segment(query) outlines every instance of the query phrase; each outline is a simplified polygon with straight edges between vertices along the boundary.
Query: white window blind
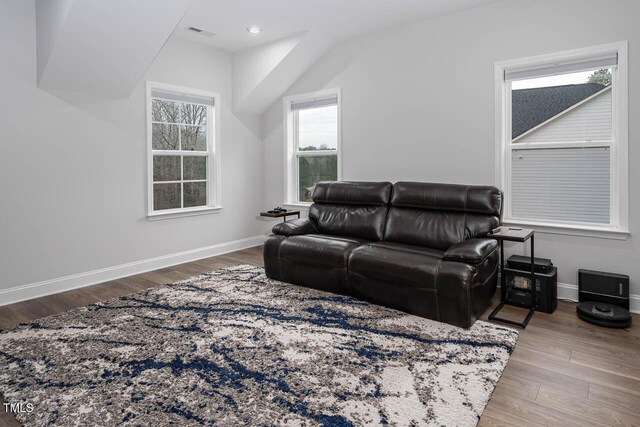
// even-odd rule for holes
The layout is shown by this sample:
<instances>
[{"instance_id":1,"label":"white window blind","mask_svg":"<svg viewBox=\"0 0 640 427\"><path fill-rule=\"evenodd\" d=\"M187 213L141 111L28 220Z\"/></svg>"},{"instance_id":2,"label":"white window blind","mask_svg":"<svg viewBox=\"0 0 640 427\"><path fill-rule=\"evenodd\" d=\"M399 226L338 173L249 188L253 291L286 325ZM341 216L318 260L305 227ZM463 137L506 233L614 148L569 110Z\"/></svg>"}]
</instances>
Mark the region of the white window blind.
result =
<instances>
[{"instance_id":1,"label":"white window blind","mask_svg":"<svg viewBox=\"0 0 640 427\"><path fill-rule=\"evenodd\" d=\"M207 105L214 106L214 99L213 97L190 94L160 89L152 89L151 94L152 98L185 103Z\"/></svg>"},{"instance_id":2,"label":"white window blind","mask_svg":"<svg viewBox=\"0 0 640 427\"><path fill-rule=\"evenodd\" d=\"M318 108L337 105L337 95L335 96L326 97L315 99L306 100L292 101L290 107L292 111L298 110Z\"/></svg>"},{"instance_id":3,"label":"white window blind","mask_svg":"<svg viewBox=\"0 0 640 427\"><path fill-rule=\"evenodd\" d=\"M610 149L603 147L595 148L563 148L523 150L513 149L512 154L511 209L513 219L524 218L532 220L576 222L602 224L610 224Z\"/></svg>"},{"instance_id":4,"label":"white window blind","mask_svg":"<svg viewBox=\"0 0 640 427\"><path fill-rule=\"evenodd\" d=\"M613 53L612 54L595 57L574 60L560 61L549 64L546 64L534 67L520 68L505 70L504 77L505 81L537 78L547 76L562 74L573 73L581 71L595 69L612 68L617 66L618 62L618 58L617 54Z\"/></svg>"}]
</instances>

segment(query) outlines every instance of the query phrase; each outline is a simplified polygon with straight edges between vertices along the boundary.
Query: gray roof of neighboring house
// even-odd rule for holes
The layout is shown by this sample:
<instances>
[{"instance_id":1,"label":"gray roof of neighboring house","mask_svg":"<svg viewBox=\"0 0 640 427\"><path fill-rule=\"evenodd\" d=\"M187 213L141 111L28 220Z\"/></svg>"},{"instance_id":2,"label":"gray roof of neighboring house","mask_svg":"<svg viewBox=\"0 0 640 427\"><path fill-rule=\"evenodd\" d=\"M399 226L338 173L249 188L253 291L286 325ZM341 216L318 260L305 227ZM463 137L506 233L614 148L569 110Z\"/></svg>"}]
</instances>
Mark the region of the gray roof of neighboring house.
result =
<instances>
[{"instance_id":1,"label":"gray roof of neighboring house","mask_svg":"<svg viewBox=\"0 0 640 427\"><path fill-rule=\"evenodd\" d=\"M515 138L533 128L555 116L565 110L605 88L607 86L596 83L585 83L581 84L514 90L512 92L512 138Z\"/></svg>"}]
</instances>

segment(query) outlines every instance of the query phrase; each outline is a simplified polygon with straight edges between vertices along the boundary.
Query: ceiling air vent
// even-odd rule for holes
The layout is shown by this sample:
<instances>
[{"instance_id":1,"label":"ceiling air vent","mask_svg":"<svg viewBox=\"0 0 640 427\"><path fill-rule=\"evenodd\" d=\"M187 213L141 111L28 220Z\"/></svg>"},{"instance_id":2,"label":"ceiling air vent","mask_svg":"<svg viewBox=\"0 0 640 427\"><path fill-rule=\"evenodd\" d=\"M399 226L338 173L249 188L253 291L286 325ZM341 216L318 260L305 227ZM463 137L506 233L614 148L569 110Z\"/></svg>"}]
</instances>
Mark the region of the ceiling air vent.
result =
<instances>
[{"instance_id":1,"label":"ceiling air vent","mask_svg":"<svg viewBox=\"0 0 640 427\"><path fill-rule=\"evenodd\" d=\"M187 27L186 26L185 30L204 36L209 37L216 35L215 34L206 30L197 27L191 26Z\"/></svg>"}]
</instances>

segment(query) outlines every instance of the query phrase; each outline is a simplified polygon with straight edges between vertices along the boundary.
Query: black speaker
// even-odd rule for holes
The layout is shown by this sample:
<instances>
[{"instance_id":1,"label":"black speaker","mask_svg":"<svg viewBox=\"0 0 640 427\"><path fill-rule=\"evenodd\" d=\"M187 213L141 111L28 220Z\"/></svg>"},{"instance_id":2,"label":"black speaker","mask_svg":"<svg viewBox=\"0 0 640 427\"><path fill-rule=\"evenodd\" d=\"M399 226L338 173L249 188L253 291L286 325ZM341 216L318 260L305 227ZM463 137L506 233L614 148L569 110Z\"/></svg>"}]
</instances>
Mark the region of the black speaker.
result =
<instances>
[{"instance_id":1,"label":"black speaker","mask_svg":"<svg viewBox=\"0 0 640 427\"><path fill-rule=\"evenodd\" d=\"M629 289L629 276L620 274L595 271L580 269L578 272L579 302L588 301L607 303L619 306L629 310L630 306Z\"/></svg>"},{"instance_id":2,"label":"black speaker","mask_svg":"<svg viewBox=\"0 0 640 427\"><path fill-rule=\"evenodd\" d=\"M511 257L509 260L509 267L505 267L504 271L507 289L507 301L511 304L526 307L531 306L531 296L529 292L531 288L531 274L530 270L523 270L511 268ZM553 313L557 307L557 267L551 267L549 271L544 273L538 272L535 273L536 288L536 310L548 313Z\"/></svg>"}]
</instances>

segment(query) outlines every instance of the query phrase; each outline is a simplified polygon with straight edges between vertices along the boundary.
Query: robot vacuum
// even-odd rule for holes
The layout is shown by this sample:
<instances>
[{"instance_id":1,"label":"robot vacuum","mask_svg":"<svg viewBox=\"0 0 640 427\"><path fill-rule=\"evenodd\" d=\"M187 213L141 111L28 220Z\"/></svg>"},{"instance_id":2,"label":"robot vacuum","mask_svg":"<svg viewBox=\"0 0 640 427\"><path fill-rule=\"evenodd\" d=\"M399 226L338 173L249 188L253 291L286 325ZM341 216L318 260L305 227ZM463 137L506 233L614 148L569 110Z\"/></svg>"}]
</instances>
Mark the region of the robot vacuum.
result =
<instances>
[{"instance_id":1,"label":"robot vacuum","mask_svg":"<svg viewBox=\"0 0 640 427\"><path fill-rule=\"evenodd\" d=\"M592 302L587 301L581 302L577 305L577 314L580 319L590 323L605 327L618 328L628 328L631 324L631 316L628 310L622 307L616 305L600 302Z\"/></svg>"}]
</instances>

